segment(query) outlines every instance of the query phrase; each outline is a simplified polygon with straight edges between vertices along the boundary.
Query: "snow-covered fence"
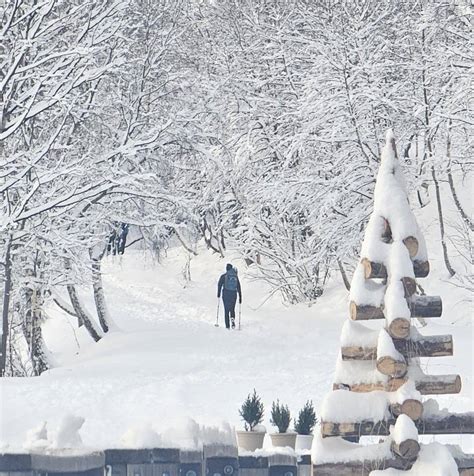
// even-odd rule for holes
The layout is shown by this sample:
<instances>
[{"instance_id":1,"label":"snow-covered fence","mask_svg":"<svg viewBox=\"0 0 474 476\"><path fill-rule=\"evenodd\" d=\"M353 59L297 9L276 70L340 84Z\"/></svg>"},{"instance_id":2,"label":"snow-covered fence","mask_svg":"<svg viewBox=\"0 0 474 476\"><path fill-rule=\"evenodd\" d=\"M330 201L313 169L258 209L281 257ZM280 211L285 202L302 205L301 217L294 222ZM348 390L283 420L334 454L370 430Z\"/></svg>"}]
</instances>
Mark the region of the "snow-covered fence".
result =
<instances>
[{"instance_id":1,"label":"snow-covered fence","mask_svg":"<svg viewBox=\"0 0 474 476\"><path fill-rule=\"evenodd\" d=\"M203 451L194 451L169 448L135 449L110 449L88 453L68 450L58 450L53 453L0 454L0 476L151 476L311 476L312 468L310 454L298 458L294 455L285 453L273 453L266 456L259 456L246 453L239 456L237 447L216 444L204 446Z\"/></svg>"},{"instance_id":2,"label":"snow-covered fence","mask_svg":"<svg viewBox=\"0 0 474 476\"><path fill-rule=\"evenodd\" d=\"M441 317L442 303L440 296L419 295L416 278L428 276L430 268L423 236L411 211L402 171L398 161L394 137L389 130L375 187L373 212L369 221L361 251L361 258L351 284L349 318L344 325L341 336L341 351L337 364L333 392L327 395L321 411L321 432L323 439L315 467L315 474L365 474L385 468L408 469L417 465L435 470L443 465L448 469L433 474L451 475L468 466L472 475L472 455L455 454L443 446L419 445L418 434L474 434L474 412L452 414L446 410L440 411L435 400L422 401L422 395L460 393L462 378L458 375L426 375L421 372L418 358L454 355L452 335L422 336L412 324L412 317ZM360 436L388 436L378 444L368 445L358 444ZM377 329L362 324L357 321L382 319L385 327ZM323 440L329 437L341 437L358 443L349 443L338 438L331 443Z\"/></svg>"}]
</instances>

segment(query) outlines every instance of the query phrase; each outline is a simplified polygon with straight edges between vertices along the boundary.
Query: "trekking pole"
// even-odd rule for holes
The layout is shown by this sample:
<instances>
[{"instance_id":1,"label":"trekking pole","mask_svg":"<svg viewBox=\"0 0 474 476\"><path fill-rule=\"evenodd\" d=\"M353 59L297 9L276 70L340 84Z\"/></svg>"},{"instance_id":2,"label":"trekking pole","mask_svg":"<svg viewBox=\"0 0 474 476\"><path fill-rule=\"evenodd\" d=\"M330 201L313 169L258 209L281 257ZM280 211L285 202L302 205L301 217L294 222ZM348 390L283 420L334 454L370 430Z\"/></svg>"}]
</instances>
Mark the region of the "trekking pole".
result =
<instances>
[{"instance_id":1,"label":"trekking pole","mask_svg":"<svg viewBox=\"0 0 474 476\"><path fill-rule=\"evenodd\" d=\"M241 330L241 304L239 301L239 319L238 330Z\"/></svg>"},{"instance_id":2,"label":"trekking pole","mask_svg":"<svg viewBox=\"0 0 474 476\"><path fill-rule=\"evenodd\" d=\"M218 320L219 314L219 310L220 300L218 297L217 309L216 320L215 327L219 327Z\"/></svg>"}]
</instances>

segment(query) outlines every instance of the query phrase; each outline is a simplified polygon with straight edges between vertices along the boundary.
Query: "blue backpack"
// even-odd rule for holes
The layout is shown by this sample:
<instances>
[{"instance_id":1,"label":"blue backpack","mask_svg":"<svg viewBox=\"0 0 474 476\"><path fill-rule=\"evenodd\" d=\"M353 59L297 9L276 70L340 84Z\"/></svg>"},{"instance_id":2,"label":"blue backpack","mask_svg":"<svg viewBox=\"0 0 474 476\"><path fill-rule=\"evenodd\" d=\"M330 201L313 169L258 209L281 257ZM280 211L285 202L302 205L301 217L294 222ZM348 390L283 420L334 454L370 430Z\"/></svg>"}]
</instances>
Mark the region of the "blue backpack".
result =
<instances>
[{"instance_id":1,"label":"blue backpack","mask_svg":"<svg viewBox=\"0 0 474 476\"><path fill-rule=\"evenodd\" d=\"M227 271L225 275L224 288L226 290L233 291L237 291L238 280L237 275L237 269L233 268L228 271Z\"/></svg>"}]
</instances>

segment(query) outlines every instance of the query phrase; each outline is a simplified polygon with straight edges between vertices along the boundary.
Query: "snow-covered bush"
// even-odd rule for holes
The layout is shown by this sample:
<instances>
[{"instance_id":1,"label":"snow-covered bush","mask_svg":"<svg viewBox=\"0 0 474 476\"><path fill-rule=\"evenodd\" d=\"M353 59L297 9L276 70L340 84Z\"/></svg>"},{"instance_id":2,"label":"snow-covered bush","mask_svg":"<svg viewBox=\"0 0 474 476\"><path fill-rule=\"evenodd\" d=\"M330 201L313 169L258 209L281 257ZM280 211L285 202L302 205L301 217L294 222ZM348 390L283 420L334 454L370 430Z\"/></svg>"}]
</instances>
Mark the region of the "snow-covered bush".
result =
<instances>
[{"instance_id":1,"label":"snow-covered bush","mask_svg":"<svg viewBox=\"0 0 474 476\"><path fill-rule=\"evenodd\" d=\"M260 424L263 420L264 412L264 406L260 398L257 394L254 388L253 394L249 394L243 404L239 412L240 416L245 421L244 426L246 431L254 431L255 427Z\"/></svg>"},{"instance_id":2,"label":"snow-covered bush","mask_svg":"<svg viewBox=\"0 0 474 476\"><path fill-rule=\"evenodd\" d=\"M270 422L278 428L278 433L286 433L288 429L291 419L290 412L287 405L280 404L279 400L272 403L271 418Z\"/></svg>"},{"instance_id":3,"label":"snow-covered bush","mask_svg":"<svg viewBox=\"0 0 474 476\"><path fill-rule=\"evenodd\" d=\"M298 434L303 435L310 435L312 432L314 427L317 422L316 414L314 408L312 401L307 401L303 408L299 412L298 417L295 421L295 430Z\"/></svg>"}]
</instances>

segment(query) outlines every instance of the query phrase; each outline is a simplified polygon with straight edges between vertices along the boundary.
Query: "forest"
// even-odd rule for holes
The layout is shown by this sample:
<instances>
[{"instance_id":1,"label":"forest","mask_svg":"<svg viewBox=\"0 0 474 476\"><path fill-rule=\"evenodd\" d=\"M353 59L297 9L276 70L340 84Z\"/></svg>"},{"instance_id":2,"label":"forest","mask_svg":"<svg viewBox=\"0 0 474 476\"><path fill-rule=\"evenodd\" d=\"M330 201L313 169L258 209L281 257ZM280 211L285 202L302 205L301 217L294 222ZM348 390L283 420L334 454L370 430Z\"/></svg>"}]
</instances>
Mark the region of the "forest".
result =
<instances>
[{"instance_id":1,"label":"forest","mask_svg":"<svg viewBox=\"0 0 474 476\"><path fill-rule=\"evenodd\" d=\"M331 274L340 274L348 288L364 230L372 210L374 184L386 129L394 128L413 208L420 209L435 201L440 252L453 284L472 290L472 217L461 196L472 170L472 9L468 1L326 0L315 2L307 0L7 0L0 3L0 267L2 314L1 374L7 376L39 375L49 366L42 335L45 306L53 303L74 316L96 342L109 330L110 320L102 284L101 266L110 236L123 224L130 226L129 246L138 240L160 261L171 243L178 243L191 255L196 255L198 242L224 258L229 248L239 251L255 278L266 281L286 304L313 303L320 297ZM97 319L84 308L77 289L86 285L94 296ZM447 197L456 205L456 219L447 221L443 213Z\"/></svg>"}]
</instances>

